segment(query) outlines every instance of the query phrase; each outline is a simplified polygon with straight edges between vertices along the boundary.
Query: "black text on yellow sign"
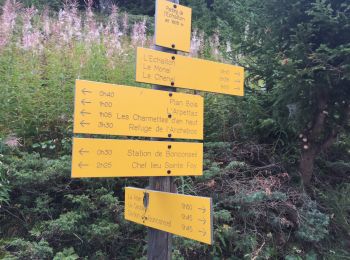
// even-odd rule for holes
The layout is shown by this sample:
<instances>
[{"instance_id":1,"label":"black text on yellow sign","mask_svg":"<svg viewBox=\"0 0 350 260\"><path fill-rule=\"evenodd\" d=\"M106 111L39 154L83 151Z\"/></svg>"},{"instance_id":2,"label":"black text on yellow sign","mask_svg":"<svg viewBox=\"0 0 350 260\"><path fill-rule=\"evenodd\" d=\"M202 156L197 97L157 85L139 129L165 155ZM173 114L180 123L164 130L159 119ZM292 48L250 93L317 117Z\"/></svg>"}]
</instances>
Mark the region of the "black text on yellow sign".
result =
<instances>
[{"instance_id":1,"label":"black text on yellow sign","mask_svg":"<svg viewBox=\"0 0 350 260\"><path fill-rule=\"evenodd\" d=\"M244 69L243 67L226 64L194 58L142 48L138 48L137 51L136 77L136 81L140 82L198 90L241 96L244 96Z\"/></svg>"},{"instance_id":2,"label":"black text on yellow sign","mask_svg":"<svg viewBox=\"0 0 350 260\"><path fill-rule=\"evenodd\" d=\"M95 139L87 138L73 138L72 175L73 178L92 177L129 177L152 176L189 176L202 175L203 161L203 143L174 142L127 140Z\"/></svg>"},{"instance_id":3,"label":"black text on yellow sign","mask_svg":"<svg viewBox=\"0 0 350 260\"><path fill-rule=\"evenodd\" d=\"M191 30L191 16L192 12L191 8L186 7L178 4L175 4L165 0L157 0L156 3L155 28L155 44L161 46L182 51L186 52L190 52Z\"/></svg>"},{"instance_id":4,"label":"black text on yellow sign","mask_svg":"<svg viewBox=\"0 0 350 260\"><path fill-rule=\"evenodd\" d=\"M171 93L163 91L141 88L109 84L89 81L77 80L75 92L74 133L117 135L153 137L170 138L193 139L203 140L203 97L196 95L185 94L179 93Z\"/></svg>"},{"instance_id":5,"label":"black text on yellow sign","mask_svg":"<svg viewBox=\"0 0 350 260\"><path fill-rule=\"evenodd\" d=\"M150 227L181 236L209 244L213 243L212 204L211 198L192 196L141 189L127 187L125 190L125 219Z\"/></svg>"}]
</instances>

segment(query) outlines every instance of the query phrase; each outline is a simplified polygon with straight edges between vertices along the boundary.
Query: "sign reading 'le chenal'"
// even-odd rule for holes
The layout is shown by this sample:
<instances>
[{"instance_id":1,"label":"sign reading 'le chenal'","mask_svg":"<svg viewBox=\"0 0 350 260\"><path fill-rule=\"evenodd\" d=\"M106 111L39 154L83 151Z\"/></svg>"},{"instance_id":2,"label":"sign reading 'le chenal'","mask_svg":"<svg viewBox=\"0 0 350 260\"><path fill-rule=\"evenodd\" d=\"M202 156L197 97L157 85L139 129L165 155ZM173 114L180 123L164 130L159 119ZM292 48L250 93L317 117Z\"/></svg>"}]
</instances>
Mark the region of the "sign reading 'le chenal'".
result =
<instances>
[{"instance_id":1,"label":"sign reading 'le chenal'","mask_svg":"<svg viewBox=\"0 0 350 260\"><path fill-rule=\"evenodd\" d=\"M203 140L203 100L202 96L87 81L77 79L75 91L74 133L81 134L121 135L121 136ZM124 139L120 140L112 139L81 138L73 137L72 178L97 177L186 176L197 176L203 174L203 143L186 142L138 140ZM127 187L125 191L125 219L153 228L209 244L213 243L213 219L211 198L193 196ZM244 67L236 66L138 47L136 65L136 81L146 83L242 96L244 95ZM155 35L155 44L171 49L189 52L191 33L191 9L165 0L156 0Z\"/></svg>"},{"instance_id":2,"label":"sign reading 'le chenal'","mask_svg":"<svg viewBox=\"0 0 350 260\"><path fill-rule=\"evenodd\" d=\"M244 69L243 67L220 63L178 55L142 48L137 48L136 81L140 82L191 89L234 95L243 96L244 92L243 86L244 84Z\"/></svg>"}]
</instances>

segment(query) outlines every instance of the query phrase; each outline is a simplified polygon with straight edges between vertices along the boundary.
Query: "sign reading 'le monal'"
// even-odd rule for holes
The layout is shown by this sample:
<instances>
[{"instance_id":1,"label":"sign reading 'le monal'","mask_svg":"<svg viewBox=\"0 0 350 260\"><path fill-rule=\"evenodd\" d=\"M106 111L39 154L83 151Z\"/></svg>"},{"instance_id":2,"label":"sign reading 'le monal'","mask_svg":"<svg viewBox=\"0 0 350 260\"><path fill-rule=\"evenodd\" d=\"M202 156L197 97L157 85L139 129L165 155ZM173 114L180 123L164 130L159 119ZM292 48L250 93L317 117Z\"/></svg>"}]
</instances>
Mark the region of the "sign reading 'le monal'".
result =
<instances>
[{"instance_id":1,"label":"sign reading 'le monal'","mask_svg":"<svg viewBox=\"0 0 350 260\"><path fill-rule=\"evenodd\" d=\"M101 139L79 138L73 138L73 145L72 172L72 177L78 178L85 177L129 177L152 176L179 176L202 175L203 143L173 142L147 141L135 140L119 140Z\"/></svg>"},{"instance_id":2,"label":"sign reading 'le monal'","mask_svg":"<svg viewBox=\"0 0 350 260\"><path fill-rule=\"evenodd\" d=\"M191 15L192 9L181 5L175 4L165 0L157 0L156 5L155 28L155 44L161 46L178 50L186 52L190 52L191 25Z\"/></svg>"},{"instance_id":3,"label":"sign reading 'le monal'","mask_svg":"<svg viewBox=\"0 0 350 260\"><path fill-rule=\"evenodd\" d=\"M185 94L179 93L172 93L156 90L94 82L89 81L77 80L75 94L74 133L117 135L189 139L203 139L203 97L196 95Z\"/></svg>"},{"instance_id":4,"label":"sign reading 'le monal'","mask_svg":"<svg viewBox=\"0 0 350 260\"><path fill-rule=\"evenodd\" d=\"M213 239L212 238L212 205L211 198L192 196L141 189L127 187L125 190L125 219L150 227L174 234L192 239L209 244L212 244Z\"/></svg>"},{"instance_id":5,"label":"sign reading 'le monal'","mask_svg":"<svg viewBox=\"0 0 350 260\"><path fill-rule=\"evenodd\" d=\"M243 67L220 63L178 55L142 48L137 48L136 81L141 82L169 86L199 90L233 95L244 96L244 69Z\"/></svg>"}]
</instances>

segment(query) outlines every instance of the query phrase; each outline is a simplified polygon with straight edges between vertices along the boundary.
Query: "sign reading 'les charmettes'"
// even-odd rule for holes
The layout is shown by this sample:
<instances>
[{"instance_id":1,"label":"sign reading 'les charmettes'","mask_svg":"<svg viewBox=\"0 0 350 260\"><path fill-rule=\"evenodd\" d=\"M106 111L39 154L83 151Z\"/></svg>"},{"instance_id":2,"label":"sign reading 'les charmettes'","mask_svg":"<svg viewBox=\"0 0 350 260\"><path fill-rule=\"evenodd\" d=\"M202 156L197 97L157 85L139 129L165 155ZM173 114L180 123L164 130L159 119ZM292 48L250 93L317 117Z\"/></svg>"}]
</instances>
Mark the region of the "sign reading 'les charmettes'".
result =
<instances>
[{"instance_id":1,"label":"sign reading 'les charmettes'","mask_svg":"<svg viewBox=\"0 0 350 260\"><path fill-rule=\"evenodd\" d=\"M127 187L125 190L125 219L150 227L192 239L208 244L212 244L213 227L212 222L212 205L211 198L192 196L141 189Z\"/></svg>"},{"instance_id":2,"label":"sign reading 'les charmettes'","mask_svg":"<svg viewBox=\"0 0 350 260\"><path fill-rule=\"evenodd\" d=\"M94 82L89 81L77 80L75 92L74 133L117 135L170 138L193 139L203 140L203 97L196 95L185 94L179 93L172 93L156 90Z\"/></svg>"},{"instance_id":3,"label":"sign reading 'les charmettes'","mask_svg":"<svg viewBox=\"0 0 350 260\"><path fill-rule=\"evenodd\" d=\"M76 178L89 177L130 177L153 176L187 176L202 175L203 147L203 143L175 142L145 141L139 140L120 140L102 139L80 138L73 138L72 177Z\"/></svg>"},{"instance_id":4,"label":"sign reading 'les charmettes'","mask_svg":"<svg viewBox=\"0 0 350 260\"><path fill-rule=\"evenodd\" d=\"M220 63L178 55L138 47L137 52L136 77L136 81L140 82L198 90L234 95L243 96L244 94L244 69L243 67Z\"/></svg>"},{"instance_id":5,"label":"sign reading 'les charmettes'","mask_svg":"<svg viewBox=\"0 0 350 260\"><path fill-rule=\"evenodd\" d=\"M156 4L155 27L155 44L161 46L169 48L186 52L190 52L191 25L191 16L192 10L190 8L164 0L157 0Z\"/></svg>"}]
</instances>

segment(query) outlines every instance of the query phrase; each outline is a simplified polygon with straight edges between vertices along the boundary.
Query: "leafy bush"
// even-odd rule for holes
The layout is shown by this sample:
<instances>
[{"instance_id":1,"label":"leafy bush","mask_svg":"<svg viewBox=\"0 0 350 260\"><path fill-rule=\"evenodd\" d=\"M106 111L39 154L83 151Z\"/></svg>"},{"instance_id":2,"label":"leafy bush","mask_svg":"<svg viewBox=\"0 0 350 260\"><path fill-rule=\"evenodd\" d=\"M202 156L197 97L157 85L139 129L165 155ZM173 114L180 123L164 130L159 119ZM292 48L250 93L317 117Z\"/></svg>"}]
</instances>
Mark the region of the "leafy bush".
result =
<instances>
[{"instance_id":1,"label":"leafy bush","mask_svg":"<svg viewBox=\"0 0 350 260\"><path fill-rule=\"evenodd\" d=\"M300 216L301 220L300 223L300 227L296 234L297 236L303 240L311 242L318 242L324 238L328 234L329 218L326 214L320 212L317 208L315 202L309 201L304 205L300 211Z\"/></svg>"},{"instance_id":2,"label":"leafy bush","mask_svg":"<svg viewBox=\"0 0 350 260\"><path fill-rule=\"evenodd\" d=\"M48 242L44 240L40 240L39 242L34 242L26 241L22 239L16 239L11 242L7 245L7 250L10 251L12 256L16 256L14 258L10 256L8 257L3 258L6 259L39 259L52 259L53 251L53 249L49 246Z\"/></svg>"}]
</instances>

